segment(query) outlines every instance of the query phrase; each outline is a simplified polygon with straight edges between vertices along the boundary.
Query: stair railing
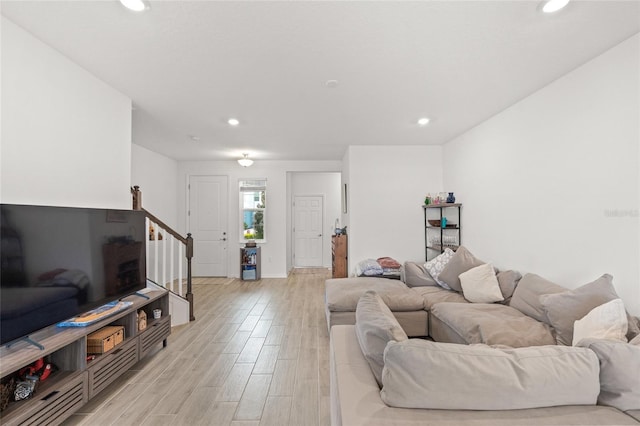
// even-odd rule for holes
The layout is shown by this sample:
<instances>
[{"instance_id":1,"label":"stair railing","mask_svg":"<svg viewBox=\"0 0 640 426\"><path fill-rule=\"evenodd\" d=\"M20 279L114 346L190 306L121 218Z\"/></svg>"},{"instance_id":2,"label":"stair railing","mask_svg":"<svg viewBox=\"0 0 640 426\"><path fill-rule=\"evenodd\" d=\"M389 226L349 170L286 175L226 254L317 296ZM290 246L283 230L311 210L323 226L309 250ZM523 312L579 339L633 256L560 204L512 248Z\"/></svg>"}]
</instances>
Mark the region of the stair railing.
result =
<instances>
[{"instance_id":1,"label":"stair railing","mask_svg":"<svg viewBox=\"0 0 640 426\"><path fill-rule=\"evenodd\" d=\"M133 210L143 211L146 216L146 229L149 233L146 239L147 265L147 274L155 282L184 298L189 302L189 315L190 321L195 320L193 308L192 277L193 239L189 232L185 238L154 215L142 207L142 195L139 186L133 186L131 190L133 201ZM186 261L186 278L183 273ZM185 279L186 281L186 293L185 290Z\"/></svg>"}]
</instances>

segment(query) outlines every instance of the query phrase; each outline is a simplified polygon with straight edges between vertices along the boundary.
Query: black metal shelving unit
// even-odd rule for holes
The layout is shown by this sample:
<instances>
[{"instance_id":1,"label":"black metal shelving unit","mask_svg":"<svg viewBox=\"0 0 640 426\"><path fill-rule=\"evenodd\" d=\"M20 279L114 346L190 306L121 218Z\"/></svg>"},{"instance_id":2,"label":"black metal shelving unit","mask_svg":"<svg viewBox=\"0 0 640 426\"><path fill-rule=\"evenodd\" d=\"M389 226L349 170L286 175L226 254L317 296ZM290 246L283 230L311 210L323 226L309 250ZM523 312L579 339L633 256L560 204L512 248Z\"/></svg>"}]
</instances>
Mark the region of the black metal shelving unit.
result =
<instances>
[{"instance_id":1,"label":"black metal shelving unit","mask_svg":"<svg viewBox=\"0 0 640 426\"><path fill-rule=\"evenodd\" d=\"M447 247L455 251L461 244L461 213L462 203L441 203L439 204L433 204L423 205L425 233L425 258L427 261L436 256L444 252ZM442 226L436 226L429 224L428 220L439 220L441 224L443 216L447 218L447 225L444 229ZM439 237L439 243L434 243L435 237ZM449 241L445 242L445 235ZM452 216L450 210L454 212Z\"/></svg>"}]
</instances>

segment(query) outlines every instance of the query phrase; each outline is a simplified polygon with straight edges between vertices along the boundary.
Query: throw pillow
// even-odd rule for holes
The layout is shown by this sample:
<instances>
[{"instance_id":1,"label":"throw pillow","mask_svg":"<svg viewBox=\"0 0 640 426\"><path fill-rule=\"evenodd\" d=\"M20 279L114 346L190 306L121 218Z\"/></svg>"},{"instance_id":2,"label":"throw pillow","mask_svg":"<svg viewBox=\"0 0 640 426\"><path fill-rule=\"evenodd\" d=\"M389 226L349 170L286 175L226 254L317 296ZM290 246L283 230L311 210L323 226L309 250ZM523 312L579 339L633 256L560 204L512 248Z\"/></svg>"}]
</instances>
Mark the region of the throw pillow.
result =
<instances>
[{"instance_id":1,"label":"throw pillow","mask_svg":"<svg viewBox=\"0 0 640 426\"><path fill-rule=\"evenodd\" d=\"M461 284L459 279L459 275L473 268L486 263L476 258L465 246L460 246L456 251L451 260L445 267L440 274L439 279L452 289L458 292L462 292Z\"/></svg>"},{"instance_id":2,"label":"throw pillow","mask_svg":"<svg viewBox=\"0 0 640 426\"><path fill-rule=\"evenodd\" d=\"M636 337L640 335L640 319L631 315L627 312L628 329L626 337L628 341L632 340Z\"/></svg>"},{"instance_id":3,"label":"throw pillow","mask_svg":"<svg viewBox=\"0 0 640 426\"><path fill-rule=\"evenodd\" d=\"M357 338L363 354L367 360L373 373L380 386L381 384L381 377L383 366L383 356L384 350L388 342L393 340L398 341L405 341L408 337L388 307L377 293L373 291L368 291L361 296L358 302L356 309L356 320L355 329Z\"/></svg>"},{"instance_id":4,"label":"throw pillow","mask_svg":"<svg viewBox=\"0 0 640 426\"><path fill-rule=\"evenodd\" d=\"M510 306L518 310L526 315L539 321L550 325L548 318L542 308L540 301L540 296L546 294L553 294L567 291L567 289L545 279L535 274L527 273L519 282L513 294L510 304Z\"/></svg>"},{"instance_id":5,"label":"throw pillow","mask_svg":"<svg viewBox=\"0 0 640 426\"><path fill-rule=\"evenodd\" d=\"M496 272L496 277L497 277L501 292L504 299L503 303L508 303L512 296L522 276L518 271L510 270Z\"/></svg>"},{"instance_id":6,"label":"throw pillow","mask_svg":"<svg viewBox=\"0 0 640 426\"><path fill-rule=\"evenodd\" d=\"M640 346L617 341L594 339L585 339L580 342L579 346L591 349L598 357L600 365L600 393L598 397L598 404L612 406L622 411L633 410L640 410L640 364Z\"/></svg>"},{"instance_id":7,"label":"throw pillow","mask_svg":"<svg viewBox=\"0 0 640 426\"><path fill-rule=\"evenodd\" d=\"M585 316L581 319L574 322L572 343L575 347L583 338L592 338L621 341L626 342L626 336L628 325L626 313L622 299L615 299L593 309Z\"/></svg>"},{"instance_id":8,"label":"throw pillow","mask_svg":"<svg viewBox=\"0 0 640 426\"><path fill-rule=\"evenodd\" d=\"M548 323L555 329L558 344L567 345L571 345L573 338L573 325L575 321L581 319L594 308L612 300L619 298L614 289L612 282L612 276L608 274L604 275L592 282L573 290L554 294L547 294L540 296L540 302L545 313L548 319Z\"/></svg>"},{"instance_id":9,"label":"throw pillow","mask_svg":"<svg viewBox=\"0 0 640 426\"><path fill-rule=\"evenodd\" d=\"M404 270L404 277L403 282L409 287L413 287L434 286L438 287L438 285L423 265L416 262L407 261L404 264L403 272Z\"/></svg>"},{"instance_id":10,"label":"throw pillow","mask_svg":"<svg viewBox=\"0 0 640 426\"><path fill-rule=\"evenodd\" d=\"M425 263L425 268L436 282L440 286L448 290L452 289L443 281L439 279L439 276L443 270L453 257L455 253L451 249L447 248L443 253L431 260Z\"/></svg>"},{"instance_id":11,"label":"throw pillow","mask_svg":"<svg viewBox=\"0 0 640 426\"><path fill-rule=\"evenodd\" d=\"M459 278L465 299L473 303L492 303L504 300L501 292L500 287L493 268L491 264L484 264L471 269L461 274Z\"/></svg>"},{"instance_id":12,"label":"throw pillow","mask_svg":"<svg viewBox=\"0 0 640 426\"><path fill-rule=\"evenodd\" d=\"M465 410L505 410L567 405L594 405L600 391L598 359L594 352L585 348L554 346L537 346L511 349L493 348L483 344L467 345L433 342L420 339L410 339L402 342L389 342L384 354L383 387L380 393L382 399L387 405L406 408Z\"/></svg>"}]
</instances>

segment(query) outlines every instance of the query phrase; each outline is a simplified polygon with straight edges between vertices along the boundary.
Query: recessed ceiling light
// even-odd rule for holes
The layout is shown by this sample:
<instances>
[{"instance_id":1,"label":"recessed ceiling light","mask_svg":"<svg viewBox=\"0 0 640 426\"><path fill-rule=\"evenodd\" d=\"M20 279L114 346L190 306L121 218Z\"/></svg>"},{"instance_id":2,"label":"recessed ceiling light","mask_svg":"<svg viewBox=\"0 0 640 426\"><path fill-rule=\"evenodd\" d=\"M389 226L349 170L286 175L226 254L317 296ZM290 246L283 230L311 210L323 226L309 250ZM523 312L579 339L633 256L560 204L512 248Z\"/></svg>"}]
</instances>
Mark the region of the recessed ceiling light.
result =
<instances>
[{"instance_id":1,"label":"recessed ceiling light","mask_svg":"<svg viewBox=\"0 0 640 426\"><path fill-rule=\"evenodd\" d=\"M198 136L194 135L188 135L189 139L190 139L195 142L199 141L202 139Z\"/></svg>"},{"instance_id":2,"label":"recessed ceiling light","mask_svg":"<svg viewBox=\"0 0 640 426\"><path fill-rule=\"evenodd\" d=\"M120 3L128 9L134 11L138 12L146 10L146 6L143 0L120 0Z\"/></svg>"},{"instance_id":3,"label":"recessed ceiling light","mask_svg":"<svg viewBox=\"0 0 640 426\"><path fill-rule=\"evenodd\" d=\"M542 8L542 9L544 13L553 13L558 11L563 8L568 4L570 0L547 0Z\"/></svg>"},{"instance_id":4,"label":"recessed ceiling light","mask_svg":"<svg viewBox=\"0 0 640 426\"><path fill-rule=\"evenodd\" d=\"M227 122L228 122L228 124L232 126L236 126L240 123L238 119L234 118L229 118Z\"/></svg>"},{"instance_id":5,"label":"recessed ceiling light","mask_svg":"<svg viewBox=\"0 0 640 426\"><path fill-rule=\"evenodd\" d=\"M328 88L333 88L337 87L338 83L338 81L336 80L327 80L325 84Z\"/></svg>"},{"instance_id":6,"label":"recessed ceiling light","mask_svg":"<svg viewBox=\"0 0 640 426\"><path fill-rule=\"evenodd\" d=\"M418 125L422 126L426 126L430 121L430 119L426 117L422 117L424 118L421 118L417 121Z\"/></svg>"}]
</instances>

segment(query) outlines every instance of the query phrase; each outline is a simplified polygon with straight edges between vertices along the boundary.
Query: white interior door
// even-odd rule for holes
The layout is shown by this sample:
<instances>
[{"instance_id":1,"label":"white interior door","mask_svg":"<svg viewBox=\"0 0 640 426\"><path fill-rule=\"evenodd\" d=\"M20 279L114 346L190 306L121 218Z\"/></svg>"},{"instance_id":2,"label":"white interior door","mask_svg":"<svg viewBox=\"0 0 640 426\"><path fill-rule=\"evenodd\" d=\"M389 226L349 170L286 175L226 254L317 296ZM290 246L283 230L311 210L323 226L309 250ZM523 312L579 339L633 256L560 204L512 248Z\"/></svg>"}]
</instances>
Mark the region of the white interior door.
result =
<instances>
[{"instance_id":1,"label":"white interior door","mask_svg":"<svg viewBox=\"0 0 640 426\"><path fill-rule=\"evenodd\" d=\"M323 260L322 254L323 240L323 196L294 196L294 267L321 267Z\"/></svg>"},{"instance_id":2,"label":"white interior door","mask_svg":"<svg viewBox=\"0 0 640 426\"><path fill-rule=\"evenodd\" d=\"M228 185L226 176L190 176L188 189L189 195L188 227L194 239L194 256L192 260L192 271L194 276L204 276L227 277L227 217Z\"/></svg>"}]
</instances>

